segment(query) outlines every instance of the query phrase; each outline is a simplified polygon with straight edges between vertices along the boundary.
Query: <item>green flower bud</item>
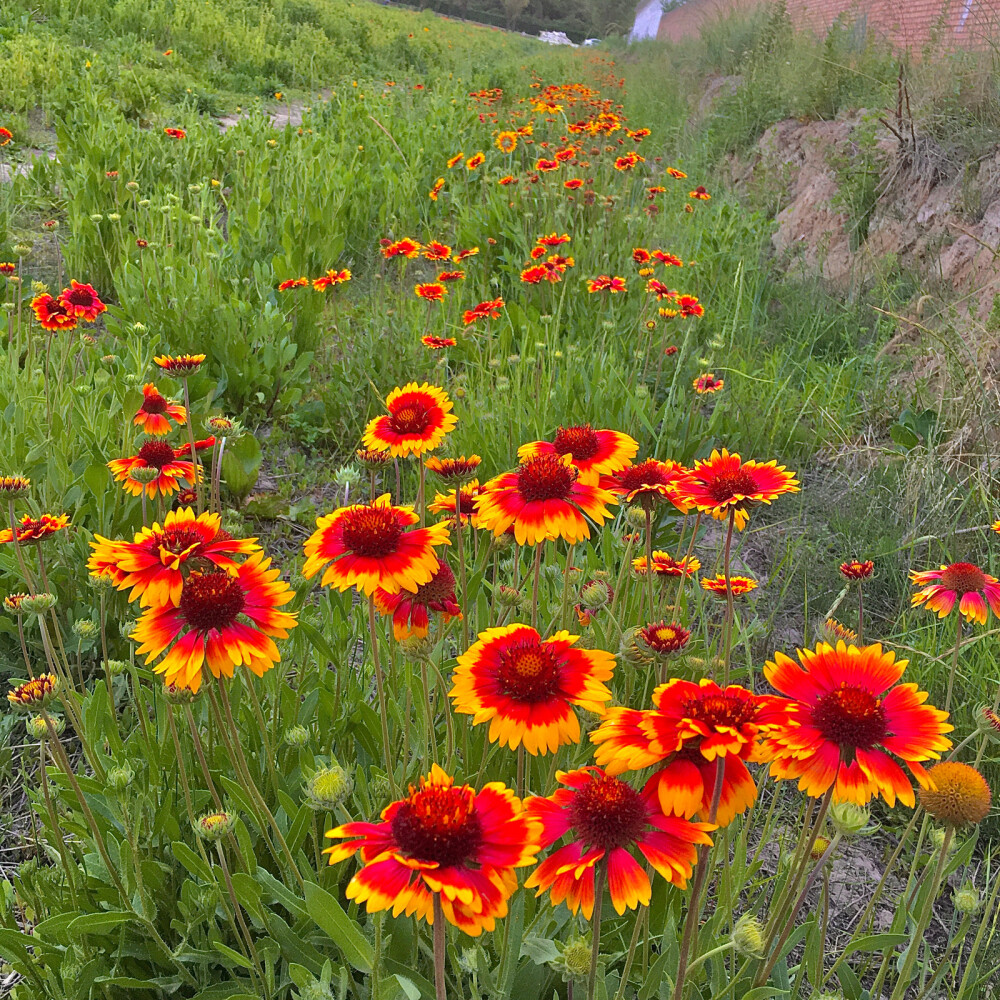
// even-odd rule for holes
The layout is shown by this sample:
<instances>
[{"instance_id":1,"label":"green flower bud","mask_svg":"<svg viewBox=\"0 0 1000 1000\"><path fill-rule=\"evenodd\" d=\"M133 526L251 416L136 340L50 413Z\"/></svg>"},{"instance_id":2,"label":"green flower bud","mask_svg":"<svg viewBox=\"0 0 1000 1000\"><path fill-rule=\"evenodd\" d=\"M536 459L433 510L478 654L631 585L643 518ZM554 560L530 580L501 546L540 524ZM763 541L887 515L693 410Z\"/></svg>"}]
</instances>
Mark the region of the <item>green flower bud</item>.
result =
<instances>
[{"instance_id":1,"label":"green flower bud","mask_svg":"<svg viewBox=\"0 0 1000 1000\"><path fill-rule=\"evenodd\" d=\"M332 811L351 794L353 787L353 779L349 773L334 761L330 766L320 769L307 779L305 788L307 801L310 807L316 811Z\"/></svg>"},{"instance_id":2,"label":"green flower bud","mask_svg":"<svg viewBox=\"0 0 1000 1000\"><path fill-rule=\"evenodd\" d=\"M167 683L165 683L163 687L164 696L167 703L173 706L181 706L193 704L200 696L201 692L195 692L186 687Z\"/></svg>"},{"instance_id":3,"label":"green flower bud","mask_svg":"<svg viewBox=\"0 0 1000 1000\"><path fill-rule=\"evenodd\" d=\"M146 485L156 480L160 475L160 469L154 466L144 466L140 467L135 467L130 470L128 476L134 482Z\"/></svg>"},{"instance_id":4,"label":"green flower bud","mask_svg":"<svg viewBox=\"0 0 1000 1000\"><path fill-rule=\"evenodd\" d=\"M644 528L646 521L645 511L639 506L632 506L627 509L625 519L627 524L634 528Z\"/></svg>"},{"instance_id":5,"label":"green flower bud","mask_svg":"<svg viewBox=\"0 0 1000 1000\"><path fill-rule=\"evenodd\" d=\"M16 256L21 257L26 257L30 255L34 246L29 243L18 243L13 246L13 251Z\"/></svg>"},{"instance_id":6,"label":"green flower bud","mask_svg":"<svg viewBox=\"0 0 1000 1000\"><path fill-rule=\"evenodd\" d=\"M52 593L40 593L27 596L20 601L20 611L25 614L41 615L55 607L57 603L57 599Z\"/></svg>"},{"instance_id":7,"label":"green flower bud","mask_svg":"<svg viewBox=\"0 0 1000 1000\"><path fill-rule=\"evenodd\" d=\"M731 939L736 950L741 956L748 958L763 958L764 946L764 928L760 921L754 916L750 914L744 914L737 922L733 930Z\"/></svg>"},{"instance_id":8,"label":"green flower bud","mask_svg":"<svg viewBox=\"0 0 1000 1000\"><path fill-rule=\"evenodd\" d=\"M580 600L582 605L589 610L596 610L607 605L611 596L611 589L605 581L591 580L580 590Z\"/></svg>"},{"instance_id":9,"label":"green flower bud","mask_svg":"<svg viewBox=\"0 0 1000 1000\"><path fill-rule=\"evenodd\" d=\"M107 217L109 221L115 222L120 221L121 217L120 213L109 213Z\"/></svg>"},{"instance_id":10,"label":"green flower bud","mask_svg":"<svg viewBox=\"0 0 1000 1000\"><path fill-rule=\"evenodd\" d=\"M305 746L309 743L310 737L309 731L306 727L299 725L290 726L285 732L284 737L285 744L290 747L301 747Z\"/></svg>"},{"instance_id":11,"label":"green flower bud","mask_svg":"<svg viewBox=\"0 0 1000 1000\"><path fill-rule=\"evenodd\" d=\"M28 735L35 739L41 740L48 738L49 734L45 719L39 715L27 717L24 724ZM57 736L62 734L65 729L65 720L60 716L49 716Z\"/></svg>"},{"instance_id":12,"label":"green flower bud","mask_svg":"<svg viewBox=\"0 0 1000 1000\"><path fill-rule=\"evenodd\" d=\"M106 664L108 672L112 677L117 676L123 673L128 669L128 665L127 661L116 659L110 659Z\"/></svg>"},{"instance_id":13,"label":"green flower bud","mask_svg":"<svg viewBox=\"0 0 1000 1000\"><path fill-rule=\"evenodd\" d=\"M954 892L953 897L954 906L957 911L965 915L973 915L980 909L981 901L979 892L972 883L966 882L962 887Z\"/></svg>"},{"instance_id":14,"label":"green flower bud","mask_svg":"<svg viewBox=\"0 0 1000 1000\"><path fill-rule=\"evenodd\" d=\"M133 619L125 619L119 624L119 628L121 636L126 639L130 638L131 634L135 629L137 621Z\"/></svg>"},{"instance_id":15,"label":"green flower bud","mask_svg":"<svg viewBox=\"0 0 1000 1000\"><path fill-rule=\"evenodd\" d=\"M126 790L131 784L135 777L134 771L127 762L125 764L110 768L107 773L107 784L110 790L116 793L120 793Z\"/></svg>"},{"instance_id":16,"label":"green flower bud","mask_svg":"<svg viewBox=\"0 0 1000 1000\"><path fill-rule=\"evenodd\" d=\"M81 639L92 639L96 637L99 630L97 624L91 620L87 619L79 619L72 624L72 631L75 636Z\"/></svg>"},{"instance_id":17,"label":"green flower bud","mask_svg":"<svg viewBox=\"0 0 1000 1000\"><path fill-rule=\"evenodd\" d=\"M860 835L868 827L870 820L870 809L848 802L840 802L831 804L829 812L830 820L835 830L843 836Z\"/></svg>"},{"instance_id":18,"label":"green flower bud","mask_svg":"<svg viewBox=\"0 0 1000 1000\"><path fill-rule=\"evenodd\" d=\"M397 642L405 657L416 663L425 662L430 662L433 652L434 644L428 636L421 637L413 633Z\"/></svg>"},{"instance_id":19,"label":"green flower bud","mask_svg":"<svg viewBox=\"0 0 1000 1000\"><path fill-rule=\"evenodd\" d=\"M577 936L562 944L557 943L560 953L559 957L548 963L553 970L559 972L565 982L586 980L589 976L592 947L590 939L583 936Z\"/></svg>"},{"instance_id":20,"label":"green flower bud","mask_svg":"<svg viewBox=\"0 0 1000 1000\"><path fill-rule=\"evenodd\" d=\"M128 191L134 192L139 189L139 184L134 181L128 181L125 186Z\"/></svg>"},{"instance_id":21,"label":"green flower bud","mask_svg":"<svg viewBox=\"0 0 1000 1000\"><path fill-rule=\"evenodd\" d=\"M101 213L94 213L89 216L90 220L96 224L102 222L104 217Z\"/></svg>"},{"instance_id":22,"label":"green flower bud","mask_svg":"<svg viewBox=\"0 0 1000 1000\"><path fill-rule=\"evenodd\" d=\"M198 836L208 841L218 841L231 832L235 824L235 815L225 811L204 814L195 821L195 831Z\"/></svg>"},{"instance_id":23,"label":"green flower bud","mask_svg":"<svg viewBox=\"0 0 1000 1000\"><path fill-rule=\"evenodd\" d=\"M314 979L305 986L298 989L296 1000L334 1000L334 995L330 987L319 980Z\"/></svg>"}]
</instances>

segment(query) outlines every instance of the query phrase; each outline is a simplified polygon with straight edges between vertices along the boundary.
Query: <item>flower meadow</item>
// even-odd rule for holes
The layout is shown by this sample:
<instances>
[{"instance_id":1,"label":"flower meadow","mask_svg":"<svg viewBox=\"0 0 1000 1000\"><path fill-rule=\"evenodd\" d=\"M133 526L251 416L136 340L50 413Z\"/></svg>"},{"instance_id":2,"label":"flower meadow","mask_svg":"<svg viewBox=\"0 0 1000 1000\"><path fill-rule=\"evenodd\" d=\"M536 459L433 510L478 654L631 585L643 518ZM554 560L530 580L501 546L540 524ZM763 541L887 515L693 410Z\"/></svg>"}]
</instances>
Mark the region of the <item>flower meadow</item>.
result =
<instances>
[{"instance_id":1,"label":"flower meadow","mask_svg":"<svg viewBox=\"0 0 1000 1000\"><path fill-rule=\"evenodd\" d=\"M775 546L752 572L742 550L811 491L797 428L803 416L745 407L758 390L725 349L735 321L712 310L735 280L726 246L741 223L710 185L661 153L654 121L631 120L621 70L605 56L537 55L505 80L349 79L301 109L301 126L253 113L224 133L198 113L149 125L96 115L92 135L62 138L63 221L46 217L0 264L9 404L0 472L0 572L12 761L24 788L22 818L6 837L17 857L0 882L0 952L12 997L369 1000L472 998L679 1000L985 997L1000 968L995 930L1000 910L989 776L1000 746L1000 683L985 704L964 704L974 655L1000 615L1000 585L984 559L913 565L910 615L937 637L937 655L905 642L870 605L872 588L899 567L866 551L845 551L830 565L843 590L790 639L755 610L793 569ZM845 905L835 879L877 842L877 871ZM258 484L267 474L303 483L301 496L275 513ZM441 47L495 35L448 25ZM386 187L383 201L350 198L373 175ZM398 15L414 35L439 31L439 21ZM52 166L40 165L3 197L22 195ZM56 264L37 263L46 234L59 245Z\"/></svg>"}]
</instances>

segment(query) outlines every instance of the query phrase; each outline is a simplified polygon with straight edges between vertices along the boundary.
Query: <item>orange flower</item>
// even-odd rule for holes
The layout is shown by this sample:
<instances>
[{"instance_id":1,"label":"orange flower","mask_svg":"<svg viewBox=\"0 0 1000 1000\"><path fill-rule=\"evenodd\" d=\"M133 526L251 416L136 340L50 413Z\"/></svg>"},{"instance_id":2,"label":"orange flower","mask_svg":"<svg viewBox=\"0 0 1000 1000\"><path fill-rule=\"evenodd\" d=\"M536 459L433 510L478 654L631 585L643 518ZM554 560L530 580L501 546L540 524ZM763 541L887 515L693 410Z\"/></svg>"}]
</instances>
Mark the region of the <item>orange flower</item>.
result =
<instances>
[{"instance_id":1,"label":"orange flower","mask_svg":"<svg viewBox=\"0 0 1000 1000\"><path fill-rule=\"evenodd\" d=\"M572 543L591 537L585 514L599 526L610 516L606 504L616 502L611 494L596 485L579 481L580 476L569 455L543 454L524 460L516 471L500 474L484 486L477 509L481 526L500 536L512 526L518 545L534 545L547 540L561 538Z\"/></svg>"},{"instance_id":2,"label":"orange flower","mask_svg":"<svg viewBox=\"0 0 1000 1000\"><path fill-rule=\"evenodd\" d=\"M452 414L453 404L443 390L425 383L410 382L401 388L394 388L386 400L388 413L374 418L368 423L363 436L363 443L370 448L388 451L394 456L420 455L436 449L457 423L457 417Z\"/></svg>"},{"instance_id":3,"label":"orange flower","mask_svg":"<svg viewBox=\"0 0 1000 1000\"><path fill-rule=\"evenodd\" d=\"M632 258L635 263L641 265L648 263L651 259L651 255L649 251L644 248L634 248L632 252Z\"/></svg>"},{"instance_id":4,"label":"orange flower","mask_svg":"<svg viewBox=\"0 0 1000 1000\"><path fill-rule=\"evenodd\" d=\"M571 237L567 234L559 234L555 232L540 237L535 241L539 245L547 248L551 248L571 242Z\"/></svg>"},{"instance_id":5,"label":"orange flower","mask_svg":"<svg viewBox=\"0 0 1000 1000\"><path fill-rule=\"evenodd\" d=\"M49 294L45 293L33 298L30 303L30 308L34 311L36 318L43 329L54 332L58 331L75 329L78 324L77 320L66 308L63 304Z\"/></svg>"},{"instance_id":6,"label":"orange flower","mask_svg":"<svg viewBox=\"0 0 1000 1000\"><path fill-rule=\"evenodd\" d=\"M13 133L8 128L0 126L0 147L8 145L13 138Z\"/></svg>"},{"instance_id":7,"label":"orange flower","mask_svg":"<svg viewBox=\"0 0 1000 1000\"><path fill-rule=\"evenodd\" d=\"M478 794L470 785L458 785L435 763L426 777L421 776L419 786L410 785L408 797L391 803L381 814L380 822L351 822L327 831L327 838L351 838L325 850L331 866L359 852L363 867L349 882L345 895L375 912L391 908L394 916L405 912L433 924L433 894L437 894L445 919L472 937L494 929L496 919L507 915L507 901L518 886L514 869L534 864L541 826L526 814L512 791L499 782L488 783Z\"/></svg>"},{"instance_id":8,"label":"orange flower","mask_svg":"<svg viewBox=\"0 0 1000 1000\"><path fill-rule=\"evenodd\" d=\"M154 363L169 375L181 378L185 378L197 372L206 358L204 354L185 354L176 356L165 355L153 358Z\"/></svg>"},{"instance_id":9,"label":"orange flower","mask_svg":"<svg viewBox=\"0 0 1000 1000\"><path fill-rule=\"evenodd\" d=\"M438 273L437 278L438 282L448 282L464 280L466 276L465 272L461 270L454 270L452 271L446 270Z\"/></svg>"},{"instance_id":10,"label":"orange flower","mask_svg":"<svg viewBox=\"0 0 1000 1000\"><path fill-rule=\"evenodd\" d=\"M689 509L678 501L674 489L676 482L688 471L679 463L673 460L663 461L648 459L634 465L630 465L603 479L601 485L627 503L638 503L644 507L650 507L655 503L670 501L684 510Z\"/></svg>"},{"instance_id":11,"label":"orange flower","mask_svg":"<svg viewBox=\"0 0 1000 1000\"><path fill-rule=\"evenodd\" d=\"M464 156L464 152L459 152L447 160L447 168L450 169L457 165L457 164L463 160Z\"/></svg>"},{"instance_id":12,"label":"orange flower","mask_svg":"<svg viewBox=\"0 0 1000 1000\"><path fill-rule=\"evenodd\" d=\"M438 241L432 241L423 248L423 255L425 259L433 261L446 261L450 258L452 251L451 247Z\"/></svg>"},{"instance_id":13,"label":"orange flower","mask_svg":"<svg viewBox=\"0 0 1000 1000\"><path fill-rule=\"evenodd\" d=\"M614 277L607 275L600 275L596 278L587 280L588 292L593 293L607 291L613 293L626 292L626 283L624 278L616 276Z\"/></svg>"},{"instance_id":14,"label":"orange flower","mask_svg":"<svg viewBox=\"0 0 1000 1000\"><path fill-rule=\"evenodd\" d=\"M580 178L571 178L563 182L564 188L571 190L579 190L583 185L583 180Z\"/></svg>"},{"instance_id":15,"label":"orange flower","mask_svg":"<svg viewBox=\"0 0 1000 1000\"><path fill-rule=\"evenodd\" d=\"M694 557L690 558L683 557L678 561L668 553L654 550L652 554L652 569L654 576L660 576L679 577L683 575L689 577L694 575L701 567L700 560ZM633 560L633 570L643 576L647 570L646 556L641 556Z\"/></svg>"},{"instance_id":16,"label":"orange flower","mask_svg":"<svg viewBox=\"0 0 1000 1000\"><path fill-rule=\"evenodd\" d=\"M948 566L942 565L939 570L917 572L911 571L910 576L913 583L923 588L912 596L911 606L924 605L927 609L936 612L939 618L944 618L951 612L957 600L959 605L959 611L967 621L985 625L988 616L987 605L994 615L1000 616L1000 586L997 579L970 563L959 562Z\"/></svg>"},{"instance_id":17,"label":"orange flower","mask_svg":"<svg viewBox=\"0 0 1000 1000\"><path fill-rule=\"evenodd\" d=\"M652 252L652 258L665 266L683 267L683 262L680 258L673 254L657 249Z\"/></svg>"},{"instance_id":18,"label":"orange flower","mask_svg":"<svg viewBox=\"0 0 1000 1000\"><path fill-rule=\"evenodd\" d=\"M147 666L170 646L168 654L153 668L156 673L165 675L165 684L197 692L201 683L203 665L207 665L214 677L233 677L233 666L244 665L259 677L281 659L273 638L287 638L288 630L296 626L295 615L278 609L293 599L295 593L279 578L279 570L269 568L272 561L256 551L234 569L215 568L191 571L184 581L177 604L151 607L140 618L131 636L139 645L136 653L146 656Z\"/></svg>"},{"instance_id":19,"label":"orange flower","mask_svg":"<svg viewBox=\"0 0 1000 1000\"><path fill-rule=\"evenodd\" d=\"M433 455L424 462L426 469L446 482L453 484L470 481L474 476L481 463L481 456L472 453L467 459L464 454L458 457L440 458Z\"/></svg>"},{"instance_id":20,"label":"orange flower","mask_svg":"<svg viewBox=\"0 0 1000 1000\"><path fill-rule=\"evenodd\" d=\"M182 482L194 484L196 473L194 463L180 459L190 449L174 449L165 441L151 440L143 444L135 456L111 460L107 464L113 473L115 481L123 483L123 489L135 496L140 496L144 491L148 497L153 498L158 494L167 496L179 490ZM155 469L158 475L149 482L139 482L131 477L132 470L145 468ZM199 467L198 472L200 478L202 473Z\"/></svg>"},{"instance_id":21,"label":"orange flower","mask_svg":"<svg viewBox=\"0 0 1000 1000\"><path fill-rule=\"evenodd\" d=\"M846 579L859 581L868 578L872 575L874 568L874 563L870 560L861 561L857 560L851 560L840 564L839 571Z\"/></svg>"},{"instance_id":22,"label":"orange flower","mask_svg":"<svg viewBox=\"0 0 1000 1000\"><path fill-rule=\"evenodd\" d=\"M700 185L693 190L689 192L689 197L696 200L701 200L705 201L710 200L711 196L704 187Z\"/></svg>"},{"instance_id":23,"label":"orange flower","mask_svg":"<svg viewBox=\"0 0 1000 1000\"><path fill-rule=\"evenodd\" d=\"M380 588L390 595L405 590L415 594L420 586L430 582L438 565L434 547L450 543L448 528L443 524L412 530L406 530L420 521L410 506L393 506L388 493L370 503L343 507L317 519L317 529L304 544L306 559L302 572L308 580L325 568L321 584L343 591L353 586L369 596Z\"/></svg>"},{"instance_id":24,"label":"orange flower","mask_svg":"<svg viewBox=\"0 0 1000 1000\"><path fill-rule=\"evenodd\" d=\"M140 426L144 433L153 436L167 435L171 430L170 418L180 425L186 423L186 411L185 407L167 399L158 391L153 383L148 383L143 386L143 401L133 420L134 425Z\"/></svg>"},{"instance_id":25,"label":"orange flower","mask_svg":"<svg viewBox=\"0 0 1000 1000\"><path fill-rule=\"evenodd\" d=\"M462 523L469 524L476 529L482 527L477 511L478 499L482 492L478 479L473 479L459 488L458 505ZM452 516L444 519L444 523L453 526L455 521L456 499L454 491L447 494L435 493L434 501L428 506L428 510L433 513L447 513Z\"/></svg>"},{"instance_id":26,"label":"orange flower","mask_svg":"<svg viewBox=\"0 0 1000 1000\"><path fill-rule=\"evenodd\" d=\"M455 255L453 259L455 263L459 263L466 259L479 254L479 247L471 247L460 251Z\"/></svg>"},{"instance_id":27,"label":"orange flower","mask_svg":"<svg viewBox=\"0 0 1000 1000\"><path fill-rule=\"evenodd\" d=\"M485 162L485 157L482 152L478 152L466 161L466 169L469 171L474 171Z\"/></svg>"},{"instance_id":28,"label":"orange flower","mask_svg":"<svg viewBox=\"0 0 1000 1000\"><path fill-rule=\"evenodd\" d=\"M721 390L724 386L724 380L715 378L714 373L708 372L698 376L693 383L693 388L697 394L711 394Z\"/></svg>"},{"instance_id":29,"label":"orange flower","mask_svg":"<svg viewBox=\"0 0 1000 1000\"><path fill-rule=\"evenodd\" d=\"M543 280L549 280L549 270L543 265L535 265L522 270L520 274L520 278L523 283L530 284L538 284ZM558 275L554 280L559 281Z\"/></svg>"},{"instance_id":30,"label":"orange flower","mask_svg":"<svg viewBox=\"0 0 1000 1000\"><path fill-rule=\"evenodd\" d=\"M390 242L383 246L382 251L384 258L388 259L399 256L409 259L413 259L419 256L422 249L422 244L410 238L404 238L394 242Z\"/></svg>"},{"instance_id":31,"label":"orange flower","mask_svg":"<svg viewBox=\"0 0 1000 1000\"><path fill-rule=\"evenodd\" d=\"M439 560L429 582L418 586L416 592L412 594L402 591L392 594L381 588L375 590L373 596L376 608L384 615L392 615L395 639L400 640L411 636L425 637L429 630L429 613L433 611L441 614L443 623L447 623L453 618L462 618L462 612L456 600L454 575L446 563Z\"/></svg>"},{"instance_id":32,"label":"orange flower","mask_svg":"<svg viewBox=\"0 0 1000 1000\"><path fill-rule=\"evenodd\" d=\"M674 179L686 179L688 175L684 172L676 168L668 167L665 172Z\"/></svg>"},{"instance_id":33,"label":"orange flower","mask_svg":"<svg viewBox=\"0 0 1000 1000\"><path fill-rule=\"evenodd\" d=\"M8 262L0 261L0 276L8 277L16 273L17 269L17 265L12 262Z\"/></svg>"},{"instance_id":34,"label":"orange flower","mask_svg":"<svg viewBox=\"0 0 1000 1000\"><path fill-rule=\"evenodd\" d=\"M466 652L458 657L450 694L456 712L474 716L473 725L490 721L488 740L515 750L522 744L529 754L555 753L561 745L580 742L580 727L573 706L601 715L612 694L604 682L612 679L615 656L604 651L573 648L579 637L560 630L544 641L535 629L521 623L507 626L486 629Z\"/></svg>"},{"instance_id":35,"label":"orange flower","mask_svg":"<svg viewBox=\"0 0 1000 1000\"><path fill-rule=\"evenodd\" d=\"M310 285L310 280L304 276L303 277L284 280L278 286L278 291L286 291L298 287L305 287Z\"/></svg>"},{"instance_id":36,"label":"orange flower","mask_svg":"<svg viewBox=\"0 0 1000 1000\"><path fill-rule=\"evenodd\" d=\"M333 269L327 271L324 275L316 279L312 283L312 287L317 291L323 291L340 284L350 281L352 277L352 272L348 269L339 270Z\"/></svg>"},{"instance_id":37,"label":"orange flower","mask_svg":"<svg viewBox=\"0 0 1000 1000\"><path fill-rule=\"evenodd\" d=\"M636 849L663 878L683 889L697 859L697 844L711 845L708 832L715 827L660 812L655 789L648 785L641 793L597 767L590 766L569 772L557 771L557 780L564 786L546 798L533 797L526 802L526 811L543 825L541 847L547 847L566 836L571 839L539 864L525 883L525 888L537 888L537 896L547 891L553 907L564 901L572 914L581 911L588 921L593 913L595 901L595 869L599 863L605 864L612 904L619 915L640 905L648 906L651 899L651 881L632 853Z\"/></svg>"},{"instance_id":38,"label":"orange flower","mask_svg":"<svg viewBox=\"0 0 1000 1000\"><path fill-rule=\"evenodd\" d=\"M728 597L725 574L718 574L714 577L710 578L703 577L700 582L703 589L711 594L724 598ZM741 576L730 576L731 589L734 596L742 596L758 588L758 582L752 578Z\"/></svg>"},{"instance_id":39,"label":"orange flower","mask_svg":"<svg viewBox=\"0 0 1000 1000\"><path fill-rule=\"evenodd\" d=\"M445 185L445 178L442 177L437 178L427 196L433 201L437 201L440 193Z\"/></svg>"},{"instance_id":40,"label":"orange flower","mask_svg":"<svg viewBox=\"0 0 1000 1000\"><path fill-rule=\"evenodd\" d=\"M7 695L11 707L22 710L39 709L46 707L53 699L59 690L60 684L58 677L52 674L42 673L38 677L25 682L10 690Z\"/></svg>"},{"instance_id":41,"label":"orange flower","mask_svg":"<svg viewBox=\"0 0 1000 1000\"><path fill-rule=\"evenodd\" d=\"M36 518L26 514L18 521L17 534L17 543L23 543L31 541L38 541L66 528L69 523L69 516L43 514ZM5 543L13 541L13 531L9 528L0 529L0 543Z\"/></svg>"},{"instance_id":42,"label":"orange flower","mask_svg":"<svg viewBox=\"0 0 1000 1000\"><path fill-rule=\"evenodd\" d=\"M432 350L440 350L456 346L457 342L454 338L442 337L431 335L425 335L421 337L421 343L426 347Z\"/></svg>"},{"instance_id":43,"label":"orange flower","mask_svg":"<svg viewBox=\"0 0 1000 1000\"><path fill-rule=\"evenodd\" d=\"M907 664L877 644L860 648L840 641L835 648L822 642L813 650L798 650L801 666L779 652L763 669L769 683L789 698L786 724L768 734L761 757L770 761L771 774L780 779L798 779L798 788L811 797L820 797L833 787L835 801L847 801L862 805L880 794L891 807L898 800L913 808L915 801L913 789L903 770L889 755L900 757L923 788L933 787L920 761L937 758L952 745L944 735L954 728L946 723L947 713L925 704L928 696L913 684L898 684Z\"/></svg>"},{"instance_id":44,"label":"orange flower","mask_svg":"<svg viewBox=\"0 0 1000 1000\"><path fill-rule=\"evenodd\" d=\"M698 813L707 818L714 798L719 758L723 759L722 782L716 822L724 827L756 801L757 788L744 762L757 759L759 737L782 723L785 701L772 696L758 696L736 684L721 689L714 681L703 679L697 683L674 678L656 688L653 695L654 710L637 710L621 707L610 708L590 740L597 745L595 761L613 775L662 763L666 765L649 780L657 791L662 812L690 818Z\"/></svg>"},{"instance_id":45,"label":"orange flower","mask_svg":"<svg viewBox=\"0 0 1000 1000\"><path fill-rule=\"evenodd\" d=\"M600 476L613 473L628 466L638 449L638 443L628 435L614 430L594 430L589 424L558 428L552 442L536 441L520 446L518 450L518 458L522 461L542 455L569 456L573 464L580 474L581 482L597 483Z\"/></svg>"},{"instance_id":46,"label":"orange flower","mask_svg":"<svg viewBox=\"0 0 1000 1000\"><path fill-rule=\"evenodd\" d=\"M535 164L535 169L540 172L550 172L559 169L559 161L553 159L539 158Z\"/></svg>"},{"instance_id":47,"label":"orange flower","mask_svg":"<svg viewBox=\"0 0 1000 1000\"><path fill-rule=\"evenodd\" d=\"M742 462L740 456L724 450L713 451L709 459L696 461L694 469L682 476L676 484L678 498L697 510L710 513L713 518L723 520L733 514L736 526L741 531L745 525L751 508L761 503L769 503L780 495L799 491L799 483L794 476L774 461L763 463L754 461Z\"/></svg>"},{"instance_id":48,"label":"orange flower","mask_svg":"<svg viewBox=\"0 0 1000 1000\"><path fill-rule=\"evenodd\" d=\"M414 290L416 296L431 302L439 302L448 294L448 290L443 284L437 283L421 283L415 285Z\"/></svg>"},{"instance_id":49,"label":"orange flower","mask_svg":"<svg viewBox=\"0 0 1000 1000\"><path fill-rule=\"evenodd\" d=\"M131 589L129 601L139 600L141 607L179 605L185 572L210 564L215 569L234 571L238 567L232 556L248 555L260 549L255 538L235 539L222 529L220 515L206 512L196 516L190 506L167 512L162 526L157 523L136 533L132 542L110 540L99 535L90 543L93 550L88 561L88 568L94 577L108 576L119 590Z\"/></svg>"},{"instance_id":50,"label":"orange flower","mask_svg":"<svg viewBox=\"0 0 1000 1000\"><path fill-rule=\"evenodd\" d=\"M518 133L511 131L500 131L495 138L495 145L503 152L507 154L512 153L516 148L518 141Z\"/></svg>"},{"instance_id":51,"label":"orange flower","mask_svg":"<svg viewBox=\"0 0 1000 1000\"><path fill-rule=\"evenodd\" d=\"M508 186L519 182L517 177L512 175L505 175L498 179L498 184L502 186Z\"/></svg>"},{"instance_id":52,"label":"orange flower","mask_svg":"<svg viewBox=\"0 0 1000 1000\"><path fill-rule=\"evenodd\" d=\"M106 310L107 306L102 302L93 286L72 280L69 288L63 289L57 300L71 317L88 322L95 322L98 316Z\"/></svg>"},{"instance_id":53,"label":"orange flower","mask_svg":"<svg viewBox=\"0 0 1000 1000\"><path fill-rule=\"evenodd\" d=\"M186 132L184 129L173 127L168 127L163 129L164 134L176 140L183 140L186 136Z\"/></svg>"}]
</instances>

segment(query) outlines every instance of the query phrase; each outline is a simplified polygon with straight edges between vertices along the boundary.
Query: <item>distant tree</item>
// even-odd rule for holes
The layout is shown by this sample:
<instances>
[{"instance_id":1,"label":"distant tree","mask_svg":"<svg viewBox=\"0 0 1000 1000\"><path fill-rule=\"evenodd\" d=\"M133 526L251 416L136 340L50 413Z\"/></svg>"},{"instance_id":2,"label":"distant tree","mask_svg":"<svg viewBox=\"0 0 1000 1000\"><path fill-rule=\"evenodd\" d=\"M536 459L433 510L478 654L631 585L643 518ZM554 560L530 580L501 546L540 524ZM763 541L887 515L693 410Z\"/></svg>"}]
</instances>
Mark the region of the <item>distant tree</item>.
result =
<instances>
[{"instance_id":1,"label":"distant tree","mask_svg":"<svg viewBox=\"0 0 1000 1000\"><path fill-rule=\"evenodd\" d=\"M591 34L596 37L605 37L611 34L627 34L633 23L637 4L635 0L588 0L588 9Z\"/></svg>"},{"instance_id":2,"label":"distant tree","mask_svg":"<svg viewBox=\"0 0 1000 1000\"><path fill-rule=\"evenodd\" d=\"M515 30L518 20L528 5L529 0L501 0L502 7L506 21L507 28L510 30Z\"/></svg>"}]
</instances>

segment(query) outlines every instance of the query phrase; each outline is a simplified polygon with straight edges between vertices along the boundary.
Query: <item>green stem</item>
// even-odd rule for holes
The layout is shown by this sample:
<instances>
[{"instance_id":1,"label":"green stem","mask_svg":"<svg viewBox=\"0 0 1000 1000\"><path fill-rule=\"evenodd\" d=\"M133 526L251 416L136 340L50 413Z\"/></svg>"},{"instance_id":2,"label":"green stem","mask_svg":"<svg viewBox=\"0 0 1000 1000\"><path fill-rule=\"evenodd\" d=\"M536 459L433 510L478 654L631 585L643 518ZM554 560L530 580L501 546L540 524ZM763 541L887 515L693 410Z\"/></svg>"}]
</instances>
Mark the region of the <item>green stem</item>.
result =
<instances>
[{"instance_id":1,"label":"green stem","mask_svg":"<svg viewBox=\"0 0 1000 1000\"><path fill-rule=\"evenodd\" d=\"M369 594L368 603L369 632L371 641L374 670L380 713L383 747L387 775L390 789L393 799L398 797L391 751L391 746L389 734L387 710L379 652L379 647L376 627L374 597Z\"/></svg>"}]
</instances>

